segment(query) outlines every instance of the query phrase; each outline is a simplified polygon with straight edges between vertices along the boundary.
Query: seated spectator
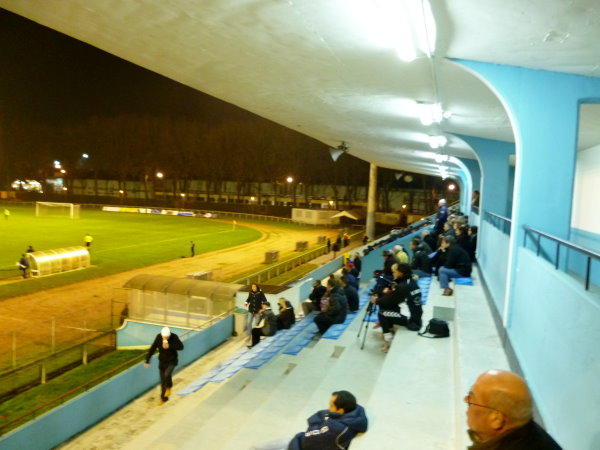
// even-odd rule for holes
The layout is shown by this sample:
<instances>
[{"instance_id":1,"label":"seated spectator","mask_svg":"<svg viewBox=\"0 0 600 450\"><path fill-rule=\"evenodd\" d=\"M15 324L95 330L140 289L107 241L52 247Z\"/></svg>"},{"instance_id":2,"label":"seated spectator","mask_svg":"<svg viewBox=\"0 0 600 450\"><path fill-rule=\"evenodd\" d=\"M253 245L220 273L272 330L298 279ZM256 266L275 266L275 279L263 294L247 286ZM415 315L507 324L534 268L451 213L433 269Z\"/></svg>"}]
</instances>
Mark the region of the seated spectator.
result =
<instances>
[{"instance_id":1,"label":"seated spectator","mask_svg":"<svg viewBox=\"0 0 600 450\"><path fill-rule=\"evenodd\" d=\"M436 238L435 237L431 232L430 230L425 230L421 232L422 241L427 244L432 251L438 247Z\"/></svg>"},{"instance_id":2,"label":"seated spectator","mask_svg":"<svg viewBox=\"0 0 600 450\"><path fill-rule=\"evenodd\" d=\"M277 330L285 329L289 329L295 322L295 316L294 309L291 303L282 297L278 299L279 310L279 314L277 316Z\"/></svg>"},{"instance_id":3,"label":"seated spectator","mask_svg":"<svg viewBox=\"0 0 600 450\"><path fill-rule=\"evenodd\" d=\"M459 225L456 230L456 243L461 247L471 256L472 251L471 248L471 240L468 234L469 227L466 225Z\"/></svg>"},{"instance_id":4,"label":"seated spectator","mask_svg":"<svg viewBox=\"0 0 600 450\"><path fill-rule=\"evenodd\" d=\"M440 283L440 287L444 289L443 296L451 296L454 292L449 286L449 282L450 278L463 277L467 277L471 275L472 265L470 257L465 250L456 244L456 240L450 236L442 238L441 249L442 255L442 264L438 271Z\"/></svg>"},{"instance_id":5,"label":"seated spectator","mask_svg":"<svg viewBox=\"0 0 600 450\"><path fill-rule=\"evenodd\" d=\"M561 450L557 442L533 420L533 402L531 394L524 379L513 373L501 370L489 370L478 377L464 400L468 405L467 414L468 433L474 444L468 448L472 450L510 449L519 450Z\"/></svg>"},{"instance_id":6,"label":"seated spectator","mask_svg":"<svg viewBox=\"0 0 600 450\"><path fill-rule=\"evenodd\" d=\"M394 256L395 258L395 263L401 264L410 262L409 261L409 257L408 255L402 246L402 245L398 244L393 247Z\"/></svg>"},{"instance_id":7,"label":"seated spectator","mask_svg":"<svg viewBox=\"0 0 600 450\"><path fill-rule=\"evenodd\" d=\"M326 295L329 299L321 310L321 311L314 319L320 334L324 334L331 325L342 323L345 321L348 308L347 300L343 290L338 281L333 278L329 278L327 282L327 293Z\"/></svg>"},{"instance_id":8,"label":"seated spectator","mask_svg":"<svg viewBox=\"0 0 600 450\"><path fill-rule=\"evenodd\" d=\"M309 295L309 299L302 302L302 307L303 313L305 317L313 311L320 311L320 303L322 298L326 291L326 287L322 285L320 280L313 280L313 290Z\"/></svg>"},{"instance_id":9,"label":"seated spectator","mask_svg":"<svg viewBox=\"0 0 600 450\"><path fill-rule=\"evenodd\" d=\"M410 243L410 247L413 254L411 265L411 269L413 274L419 277L432 277L432 262L429 256L432 252L425 242L421 242L418 238L414 238Z\"/></svg>"},{"instance_id":10,"label":"seated spectator","mask_svg":"<svg viewBox=\"0 0 600 450\"><path fill-rule=\"evenodd\" d=\"M443 232L442 236L451 236L455 237L456 234L453 226L451 222L449 221L445 223L443 227Z\"/></svg>"},{"instance_id":11,"label":"seated spectator","mask_svg":"<svg viewBox=\"0 0 600 450\"><path fill-rule=\"evenodd\" d=\"M319 411L307 419L308 425L307 431L296 434L292 440L286 439L274 441L252 447L252 450L347 450L353 438L359 433L367 432L368 422L364 408L357 404L355 397L349 391L338 391L332 393L328 409Z\"/></svg>"},{"instance_id":12,"label":"seated spectator","mask_svg":"<svg viewBox=\"0 0 600 450\"><path fill-rule=\"evenodd\" d=\"M341 282L348 304L348 308L350 312L356 312L359 307L359 295L357 290L353 286L349 284L347 277L343 276L342 275Z\"/></svg>"},{"instance_id":13,"label":"seated spectator","mask_svg":"<svg viewBox=\"0 0 600 450\"><path fill-rule=\"evenodd\" d=\"M469 238L470 236L471 246L471 259L474 263L476 260L477 238L478 231L478 227L476 226L470 226L468 232Z\"/></svg>"},{"instance_id":14,"label":"seated spectator","mask_svg":"<svg viewBox=\"0 0 600 450\"><path fill-rule=\"evenodd\" d=\"M384 260L383 275L391 277L393 276L392 272L392 268L393 264L395 264L396 261L394 256L392 252L388 250L385 250L382 252Z\"/></svg>"},{"instance_id":15,"label":"seated spectator","mask_svg":"<svg viewBox=\"0 0 600 450\"><path fill-rule=\"evenodd\" d=\"M357 278L355 276L348 267L343 267L342 270L342 276L347 278L349 284L356 289L360 288L359 287Z\"/></svg>"},{"instance_id":16,"label":"seated spectator","mask_svg":"<svg viewBox=\"0 0 600 450\"><path fill-rule=\"evenodd\" d=\"M419 331L422 325L422 300L420 288L416 282L412 277L412 273L409 264L396 264L393 266L395 287L390 291L381 296L372 296L371 302L378 305L380 309L378 317L382 329L384 340L382 351L387 352L391 344L392 338L392 329L394 325L406 326L410 331ZM411 315L410 320L402 314L400 304L406 301Z\"/></svg>"},{"instance_id":17,"label":"seated spectator","mask_svg":"<svg viewBox=\"0 0 600 450\"><path fill-rule=\"evenodd\" d=\"M262 304L262 308L259 314L259 319L257 325L254 326L251 332L252 342L247 348L251 348L258 344L262 335L267 337L275 335L277 328L277 318L272 311L270 303L268 301Z\"/></svg>"}]
</instances>

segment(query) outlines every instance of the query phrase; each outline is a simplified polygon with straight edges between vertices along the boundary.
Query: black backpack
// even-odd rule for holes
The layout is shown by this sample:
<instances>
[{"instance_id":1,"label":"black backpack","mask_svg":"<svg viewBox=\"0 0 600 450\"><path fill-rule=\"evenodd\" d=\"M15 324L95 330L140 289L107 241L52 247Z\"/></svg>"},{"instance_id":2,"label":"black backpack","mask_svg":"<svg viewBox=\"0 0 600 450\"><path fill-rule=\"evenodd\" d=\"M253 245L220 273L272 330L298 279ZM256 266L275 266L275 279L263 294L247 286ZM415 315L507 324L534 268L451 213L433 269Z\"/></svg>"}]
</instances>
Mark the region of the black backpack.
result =
<instances>
[{"instance_id":1,"label":"black backpack","mask_svg":"<svg viewBox=\"0 0 600 450\"><path fill-rule=\"evenodd\" d=\"M430 338L440 338L449 337L450 335L449 327L447 322L436 318L432 318L429 322L424 331L419 333L420 336ZM425 334L430 334L433 336L425 336Z\"/></svg>"}]
</instances>

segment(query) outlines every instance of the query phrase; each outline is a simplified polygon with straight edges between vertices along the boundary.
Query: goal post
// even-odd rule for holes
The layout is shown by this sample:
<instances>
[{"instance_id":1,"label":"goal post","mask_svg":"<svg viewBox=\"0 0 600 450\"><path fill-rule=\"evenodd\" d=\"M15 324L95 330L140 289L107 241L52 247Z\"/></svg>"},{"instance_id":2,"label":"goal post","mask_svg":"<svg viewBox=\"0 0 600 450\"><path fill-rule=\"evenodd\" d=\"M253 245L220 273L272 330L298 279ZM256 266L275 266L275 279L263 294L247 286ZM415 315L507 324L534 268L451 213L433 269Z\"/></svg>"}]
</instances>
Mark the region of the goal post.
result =
<instances>
[{"instance_id":1,"label":"goal post","mask_svg":"<svg viewBox=\"0 0 600 450\"><path fill-rule=\"evenodd\" d=\"M36 202L36 207L35 211L37 216L67 216L73 219L79 218L80 214L80 205L71 203L49 202L40 202Z\"/></svg>"}]
</instances>

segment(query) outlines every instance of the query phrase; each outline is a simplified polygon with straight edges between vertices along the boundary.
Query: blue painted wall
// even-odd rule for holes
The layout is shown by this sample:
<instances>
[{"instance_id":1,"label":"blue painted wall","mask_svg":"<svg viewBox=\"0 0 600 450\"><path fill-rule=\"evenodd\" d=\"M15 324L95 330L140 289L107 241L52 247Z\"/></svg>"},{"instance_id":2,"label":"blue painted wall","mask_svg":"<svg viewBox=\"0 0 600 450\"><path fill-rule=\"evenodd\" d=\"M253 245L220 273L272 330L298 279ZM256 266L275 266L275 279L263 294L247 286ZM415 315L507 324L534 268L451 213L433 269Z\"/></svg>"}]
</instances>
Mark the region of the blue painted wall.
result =
<instances>
[{"instance_id":1,"label":"blue painted wall","mask_svg":"<svg viewBox=\"0 0 600 450\"><path fill-rule=\"evenodd\" d=\"M554 266L544 261L529 250L520 247L519 252L519 276L515 284L515 300L512 310L512 322L507 330L512 345L525 374L547 428L565 449L582 449L594 450L600 448L600 385L597 380L600 375L600 352L597 347L600 340L600 300L597 295L585 291L577 280L562 272L555 270Z\"/></svg>"},{"instance_id":2,"label":"blue painted wall","mask_svg":"<svg viewBox=\"0 0 600 450\"><path fill-rule=\"evenodd\" d=\"M506 291L506 287L508 272L508 264L509 236L503 233L488 222L484 220L479 227L481 231L478 238L478 264L499 314L503 315Z\"/></svg>"},{"instance_id":3,"label":"blue painted wall","mask_svg":"<svg viewBox=\"0 0 600 450\"><path fill-rule=\"evenodd\" d=\"M159 383L157 358L153 357L150 368L146 368L139 364L112 378L1 438L0 439L0 449L46 450L56 446L93 425ZM184 339L185 349L179 353L180 368L192 362L230 337L233 330L233 316L229 316L206 329L186 335Z\"/></svg>"}]
</instances>

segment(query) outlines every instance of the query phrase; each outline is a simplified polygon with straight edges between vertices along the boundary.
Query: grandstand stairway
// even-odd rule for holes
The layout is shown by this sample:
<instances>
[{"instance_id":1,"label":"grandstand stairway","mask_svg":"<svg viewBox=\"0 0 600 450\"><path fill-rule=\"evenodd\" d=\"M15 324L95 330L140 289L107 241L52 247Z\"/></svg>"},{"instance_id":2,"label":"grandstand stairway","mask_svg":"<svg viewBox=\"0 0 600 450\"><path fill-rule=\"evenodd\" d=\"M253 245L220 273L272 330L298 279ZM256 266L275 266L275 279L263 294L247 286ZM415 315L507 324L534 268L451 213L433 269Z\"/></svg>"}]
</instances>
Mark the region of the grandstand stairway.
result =
<instances>
[{"instance_id":1,"label":"grandstand stairway","mask_svg":"<svg viewBox=\"0 0 600 450\"><path fill-rule=\"evenodd\" d=\"M258 369L240 368L231 376L217 383L212 382L196 391L187 389L190 384L176 384L175 391L186 395L167 405L168 413L118 448L137 449L245 449L272 439L290 439L296 433L306 429L306 419L316 411L327 408L330 393L342 389L351 391L366 409L369 420L369 431L353 441L352 449L443 449L466 448L467 442L463 397L478 374L490 368L509 368L477 275L473 274L473 285L456 285L454 297L442 297L436 281L432 283L427 304L424 308L424 324L436 313L450 318L451 337L447 339L425 339L402 327L398 329L388 354L381 353L381 330L369 325L365 348L361 351L357 333L363 323L364 307L338 339L314 339L296 355L285 354L285 345ZM292 345L301 333L287 345Z\"/></svg>"}]
</instances>

